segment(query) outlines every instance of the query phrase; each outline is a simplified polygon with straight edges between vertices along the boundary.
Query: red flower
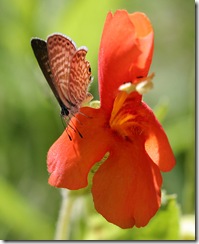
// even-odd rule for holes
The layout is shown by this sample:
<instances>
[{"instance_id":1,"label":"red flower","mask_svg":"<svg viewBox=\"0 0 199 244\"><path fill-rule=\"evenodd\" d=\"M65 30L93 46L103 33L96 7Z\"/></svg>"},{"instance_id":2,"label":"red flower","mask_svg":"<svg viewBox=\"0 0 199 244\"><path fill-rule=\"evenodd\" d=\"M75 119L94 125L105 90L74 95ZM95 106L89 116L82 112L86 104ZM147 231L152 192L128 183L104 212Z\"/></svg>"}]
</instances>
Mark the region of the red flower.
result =
<instances>
[{"instance_id":1,"label":"red flower","mask_svg":"<svg viewBox=\"0 0 199 244\"><path fill-rule=\"evenodd\" d=\"M129 15L126 11L117 11L114 15L109 12L105 23L99 53L99 86L101 105L99 109L87 107L80 108L81 113L76 115L77 119L73 118L71 122L82 133L83 139L68 126L72 141L68 137L67 133L63 132L59 139L53 144L48 153L47 163L50 175L49 183L54 186L73 190L86 187L88 183L87 178L91 167L102 159L105 154L109 152L108 157L93 176L92 192L96 210L109 221L123 228L138 227L145 226L157 211L161 203L161 191L162 179L160 171L169 171L175 166L175 160L165 132L155 117L152 111L142 100L142 96L136 91L129 93L117 89L126 82L138 83L141 76L146 80L151 62L153 50L153 29L145 14L137 12Z\"/></svg>"}]
</instances>

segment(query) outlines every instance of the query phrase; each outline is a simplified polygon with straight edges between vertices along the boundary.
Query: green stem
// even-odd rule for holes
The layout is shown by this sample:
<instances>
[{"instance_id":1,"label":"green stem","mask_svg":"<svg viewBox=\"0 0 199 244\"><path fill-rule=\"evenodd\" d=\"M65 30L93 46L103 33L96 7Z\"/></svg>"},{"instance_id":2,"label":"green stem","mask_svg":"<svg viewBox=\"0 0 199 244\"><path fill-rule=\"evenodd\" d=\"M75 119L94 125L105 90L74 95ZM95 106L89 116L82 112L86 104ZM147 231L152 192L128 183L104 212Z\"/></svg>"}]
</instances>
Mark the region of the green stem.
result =
<instances>
[{"instance_id":1,"label":"green stem","mask_svg":"<svg viewBox=\"0 0 199 244\"><path fill-rule=\"evenodd\" d=\"M57 224L56 229L55 236L55 240L68 240L69 238L69 234L70 230L69 226L70 222L70 218L73 204L74 200L74 197L71 197L69 193L70 192L65 189L61 189L62 197L62 201L60 210Z\"/></svg>"}]
</instances>

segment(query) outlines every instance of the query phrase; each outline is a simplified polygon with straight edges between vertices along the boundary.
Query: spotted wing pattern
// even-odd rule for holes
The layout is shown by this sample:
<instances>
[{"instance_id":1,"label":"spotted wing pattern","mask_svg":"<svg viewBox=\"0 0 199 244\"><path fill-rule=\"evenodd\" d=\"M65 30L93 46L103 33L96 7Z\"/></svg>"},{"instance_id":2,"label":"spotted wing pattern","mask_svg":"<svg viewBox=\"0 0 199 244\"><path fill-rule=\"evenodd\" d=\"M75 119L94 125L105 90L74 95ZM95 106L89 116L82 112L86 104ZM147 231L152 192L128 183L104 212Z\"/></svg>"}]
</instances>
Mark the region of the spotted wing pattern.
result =
<instances>
[{"instance_id":1,"label":"spotted wing pattern","mask_svg":"<svg viewBox=\"0 0 199 244\"><path fill-rule=\"evenodd\" d=\"M77 104L81 105L84 101L93 99L91 94L86 91L88 91L88 87L91 82L91 70L89 62L85 60L86 54L87 54L87 50L85 48L81 48L76 51L76 52L73 57L71 63L69 79L69 93L71 102Z\"/></svg>"},{"instance_id":2,"label":"spotted wing pattern","mask_svg":"<svg viewBox=\"0 0 199 244\"><path fill-rule=\"evenodd\" d=\"M67 116L71 113L72 115L78 112L79 108L84 101L88 101L92 99L92 95L88 91L88 87L91 81L91 70L89 62L85 60L85 58L88 50L84 47L77 49L75 43L69 38L61 34L52 34L47 38L47 42L37 38L33 38L31 42L32 47L36 57L41 69L60 105L62 109L61 114Z\"/></svg>"},{"instance_id":3,"label":"spotted wing pattern","mask_svg":"<svg viewBox=\"0 0 199 244\"><path fill-rule=\"evenodd\" d=\"M73 55L75 54L76 48L72 41L68 39L61 35L55 34L52 35L47 38L47 44L48 54L51 70L55 81L55 85L58 93L61 99L67 108L68 107L75 106L75 104L71 104L67 96L64 95L64 93L68 94L69 92L68 86L69 82L69 79L70 65Z\"/></svg>"}]
</instances>

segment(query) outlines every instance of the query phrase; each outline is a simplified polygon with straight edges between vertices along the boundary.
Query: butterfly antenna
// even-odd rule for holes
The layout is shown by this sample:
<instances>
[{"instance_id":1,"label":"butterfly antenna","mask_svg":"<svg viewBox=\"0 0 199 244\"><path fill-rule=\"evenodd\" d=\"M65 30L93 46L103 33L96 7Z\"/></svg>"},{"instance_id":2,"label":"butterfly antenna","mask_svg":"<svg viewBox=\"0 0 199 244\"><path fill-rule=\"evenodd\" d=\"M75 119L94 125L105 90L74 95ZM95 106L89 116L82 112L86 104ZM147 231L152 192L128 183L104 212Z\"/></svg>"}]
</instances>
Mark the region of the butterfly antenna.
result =
<instances>
[{"instance_id":1,"label":"butterfly antenna","mask_svg":"<svg viewBox=\"0 0 199 244\"><path fill-rule=\"evenodd\" d=\"M75 114L70 113L72 114L72 118L73 117L77 120L80 125L82 125L82 123L75 115Z\"/></svg>"},{"instance_id":2,"label":"butterfly antenna","mask_svg":"<svg viewBox=\"0 0 199 244\"><path fill-rule=\"evenodd\" d=\"M69 127L76 133L78 133L81 138L83 138L82 134L80 132L74 124L72 120L71 119L71 118L76 116L71 115L73 116L69 116L70 115L66 116L61 116L63 119L63 117L66 118L67 116L67 122L65 118L65 121L67 125L68 126L64 128L67 130L65 130L70 140L72 141L72 137L69 133L68 131L68 127ZM63 124L63 120L62 118L62 122ZM79 119L78 121L80 122Z\"/></svg>"},{"instance_id":3,"label":"butterfly antenna","mask_svg":"<svg viewBox=\"0 0 199 244\"><path fill-rule=\"evenodd\" d=\"M80 125L83 125L81 121L75 116L75 114L70 113L72 114L72 118L73 117L78 121ZM79 111L78 114L80 114L86 117L87 118L92 118L92 117L85 114Z\"/></svg>"},{"instance_id":4,"label":"butterfly antenna","mask_svg":"<svg viewBox=\"0 0 199 244\"><path fill-rule=\"evenodd\" d=\"M78 129L74 124L72 120L69 121L71 122L72 125L69 124L69 125L74 130L74 132L77 132L81 138L83 138L83 136ZM80 124L83 124L73 115L72 116L75 117L76 119ZM73 125L73 126L72 126Z\"/></svg>"},{"instance_id":5,"label":"butterfly antenna","mask_svg":"<svg viewBox=\"0 0 199 244\"><path fill-rule=\"evenodd\" d=\"M76 134L77 132L82 139L83 137L82 135L75 125L71 119L72 119L73 116L82 126L82 124L78 118L74 116L76 115L70 112L70 114L63 105L62 107L61 114L62 120L62 124L63 122L63 117L64 119L64 120L67 125L66 132L67 133L70 140L72 140L72 136L70 135L68 131L68 127L70 127Z\"/></svg>"},{"instance_id":6,"label":"butterfly antenna","mask_svg":"<svg viewBox=\"0 0 199 244\"><path fill-rule=\"evenodd\" d=\"M64 116L62 115L60 115L61 117L62 124L70 140L71 141L72 141L72 137L71 136L68 132L68 127L66 127L66 121L64 119ZM69 124L67 121L67 126L69 126L73 129ZM64 120L65 122L64 124Z\"/></svg>"},{"instance_id":7,"label":"butterfly antenna","mask_svg":"<svg viewBox=\"0 0 199 244\"><path fill-rule=\"evenodd\" d=\"M92 118L92 117L85 114L79 111L78 113L86 117L87 118Z\"/></svg>"},{"instance_id":8,"label":"butterfly antenna","mask_svg":"<svg viewBox=\"0 0 199 244\"><path fill-rule=\"evenodd\" d=\"M72 141L72 137L71 136L68 132L68 128L67 126L66 130L65 130L68 136L70 141Z\"/></svg>"}]
</instances>

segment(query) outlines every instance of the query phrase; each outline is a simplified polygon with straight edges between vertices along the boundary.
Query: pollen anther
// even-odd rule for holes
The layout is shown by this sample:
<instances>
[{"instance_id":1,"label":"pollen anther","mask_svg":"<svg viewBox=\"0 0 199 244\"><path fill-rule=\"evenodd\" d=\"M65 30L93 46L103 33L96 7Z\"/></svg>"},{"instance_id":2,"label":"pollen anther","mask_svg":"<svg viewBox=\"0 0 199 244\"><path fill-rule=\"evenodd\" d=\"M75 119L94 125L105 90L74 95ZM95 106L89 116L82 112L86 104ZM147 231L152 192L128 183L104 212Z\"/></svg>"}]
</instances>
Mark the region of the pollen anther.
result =
<instances>
[{"instance_id":1,"label":"pollen anther","mask_svg":"<svg viewBox=\"0 0 199 244\"><path fill-rule=\"evenodd\" d=\"M128 93L126 94L129 94L134 91L136 91L141 95L148 93L153 87L153 83L152 80L155 74L153 72L150 76L138 79L134 84L130 82L123 84L119 87L119 91L124 91Z\"/></svg>"}]
</instances>

